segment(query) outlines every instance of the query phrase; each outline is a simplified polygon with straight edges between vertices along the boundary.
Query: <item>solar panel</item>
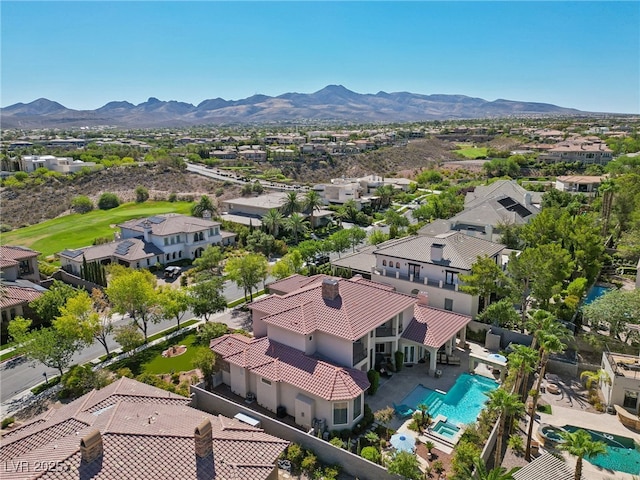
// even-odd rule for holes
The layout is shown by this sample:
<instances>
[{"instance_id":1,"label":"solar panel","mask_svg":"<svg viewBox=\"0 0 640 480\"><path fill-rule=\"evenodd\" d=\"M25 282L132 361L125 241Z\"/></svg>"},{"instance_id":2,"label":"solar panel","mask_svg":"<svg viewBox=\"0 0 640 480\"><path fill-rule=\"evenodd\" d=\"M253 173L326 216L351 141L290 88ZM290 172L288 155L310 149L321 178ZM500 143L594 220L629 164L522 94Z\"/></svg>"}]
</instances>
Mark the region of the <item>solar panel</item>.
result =
<instances>
[{"instance_id":1,"label":"solar panel","mask_svg":"<svg viewBox=\"0 0 640 480\"><path fill-rule=\"evenodd\" d=\"M119 255L124 255L128 254L130 247L134 245L134 242L130 240L125 240L118 245L115 250L115 253Z\"/></svg>"},{"instance_id":2,"label":"solar panel","mask_svg":"<svg viewBox=\"0 0 640 480\"><path fill-rule=\"evenodd\" d=\"M62 251L63 256L64 255L71 258L75 258L80 255L84 253L83 252L82 250L66 250Z\"/></svg>"},{"instance_id":3,"label":"solar panel","mask_svg":"<svg viewBox=\"0 0 640 480\"><path fill-rule=\"evenodd\" d=\"M152 216L147 219L150 223L155 224L159 224L165 221L166 219L163 217L156 216Z\"/></svg>"},{"instance_id":4,"label":"solar panel","mask_svg":"<svg viewBox=\"0 0 640 480\"><path fill-rule=\"evenodd\" d=\"M532 214L532 212L511 198L510 197L506 197L501 199L497 200L499 204L509 211L515 212L520 216L524 218Z\"/></svg>"}]
</instances>

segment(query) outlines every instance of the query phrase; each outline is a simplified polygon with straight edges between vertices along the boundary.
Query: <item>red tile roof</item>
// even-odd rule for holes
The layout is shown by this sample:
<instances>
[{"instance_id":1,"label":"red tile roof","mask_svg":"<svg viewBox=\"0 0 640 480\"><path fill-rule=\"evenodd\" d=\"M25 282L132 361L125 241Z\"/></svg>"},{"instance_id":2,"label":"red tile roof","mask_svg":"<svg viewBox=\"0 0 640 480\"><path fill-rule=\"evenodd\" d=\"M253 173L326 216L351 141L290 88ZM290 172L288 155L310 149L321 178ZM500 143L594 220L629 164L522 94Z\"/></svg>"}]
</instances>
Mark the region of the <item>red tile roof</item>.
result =
<instances>
[{"instance_id":1,"label":"red tile roof","mask_svg":"<svg viewBox=\"0 0 640 480\"><path fill-rule=\"evenodd\" d=\"M6 284L1 286L0 297L0 308L7 308L28 303L40 297L44 293L31 288L21 287Z\"/></svg>"},{"instance_id":2,"label":"red tile roof","mask_svg":"<svg viewBox=\"0 0 640 480\"><path fill-rule=\"evenodd\" d=\"M39 252L29 249L25 247L13 246L2 245L0 248L0 259L5 260L5 259L14 260L21 260L29 258L37 257L39 254Z\"/></svg>"},{"instance_id":3,"label":"red tile roof","mask_svg":"<svg viewBox=\"0 0 640 480\"><path fill-rule=\"evenodd\" d=\"M230 363L246 369L273 382L280 382L289 384L303 391L320 398L331 401L346 400L352 399L363 393L370 385L365 373L358 370L336 366L322 360L306 355L302 352L291 347L273 341L265 337L258 339L252 339L236 334L229 334L211 341L212 350Z\"/></svg>"},{"instance_id":4,"label":"red tile roof","mask_svg":"<svg viewBox=\"0 0 640 480\"><path fill-rule=\"evenodd\" d=\"M188 399L124 377L99 391L94 391L57 410L52 409L34 420L4 435L0 440L0 456L3 479L45 478L68 479L84 478L121 480L147 478L185 479L189 478L242 479L268 479L274 470L275 461L289 442L267 434L262 430L222 416L211 415L188 406ZM90 463L81 462L80 440L96 428L101 432L104 451L98 459ZM195 455L194 429L206 419L211 423L213 454L201 459ZM30 470L10 468L14 465L30 465ZM35 471L35 464L53 467Z\"/></svg>"},{"instance_id":5,"label":"red tile roof","mask_svg":"<svg viewBox=\"0 0 640 480\"><path fill-rule=\"evenodd\" d=\"M472 320L470 316L460 314L427 306L416 304L414 310L414 317L402 334L402 338L422 344L429 347L439 348Z\"/></svg>"},{"instance_id":6,"label":"red tile roof","mask_svg":"<svg viewBox=\"0 0 640 480\"><path fill-rule=\"evenodd\" d=\"M322 295L322 278L289 294L283 295L272 295L254 302L248 307L267 314L261 320L270 325L274 325L298 333L309 333L316 330L348 340L355 341L401 312L415 304L415 298L393 291L393 287L372 282L356 277L352 279L338 279L339 296L332 300L324 299Z\"/></svg>"},{"instance_id":7,"label":"red tile roof","mask_svg":"<svg viewBox=\"0 0 640 480\"><path fill-rule=\"evenodd\" d=\"M271 291L275 291L285 293L290 293L300 288L315 282L324 278L332 278L322 274L314 275L309 277L298 274L295 274L288 277L271 283L267 285Z\"/></svg>"}]
</instances>

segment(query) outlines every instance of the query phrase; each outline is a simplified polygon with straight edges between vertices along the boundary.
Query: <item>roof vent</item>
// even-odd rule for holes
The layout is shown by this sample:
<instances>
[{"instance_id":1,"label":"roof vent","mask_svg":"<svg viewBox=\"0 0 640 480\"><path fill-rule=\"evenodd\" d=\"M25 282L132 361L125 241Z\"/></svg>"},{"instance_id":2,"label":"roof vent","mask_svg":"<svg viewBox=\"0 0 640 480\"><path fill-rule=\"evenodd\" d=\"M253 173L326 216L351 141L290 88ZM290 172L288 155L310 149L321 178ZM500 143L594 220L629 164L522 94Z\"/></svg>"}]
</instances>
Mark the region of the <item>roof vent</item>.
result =
<instances>
[{"instance_id":1,"label":"roof vent","mask_svg":"<svg viewBox=\"0 0 640 480\"><path fill-rule=\"evenodd\" d=\"M337 279L325 278L322 283L322 298L328 300L333 300L339 296L339 283Z\"/></svg>"},{"instance_id":2,"label":"roof vent","mask_svg":"<svg viewBox=\"0 0 640 480\"><path fill-rule=\"evenodd\" d=\"M101 434L99 430L95 429L82 438L80 444L81 458L82 462L90 463L99 457L103 454L103 443Z\"/></svg>"},{"instance_id":3,"label":"roof vent","mask_svg":"<svg viewBox=\"0 0 640 480\"><path fill-rule=\"evenodd\" d=\"M213 453L212 436L212 427L209 419L204 419L200 425L196 427L194 432L195 446L195 452L197 457L202 458L206 457Z\"/></svg>"}]
</instances>

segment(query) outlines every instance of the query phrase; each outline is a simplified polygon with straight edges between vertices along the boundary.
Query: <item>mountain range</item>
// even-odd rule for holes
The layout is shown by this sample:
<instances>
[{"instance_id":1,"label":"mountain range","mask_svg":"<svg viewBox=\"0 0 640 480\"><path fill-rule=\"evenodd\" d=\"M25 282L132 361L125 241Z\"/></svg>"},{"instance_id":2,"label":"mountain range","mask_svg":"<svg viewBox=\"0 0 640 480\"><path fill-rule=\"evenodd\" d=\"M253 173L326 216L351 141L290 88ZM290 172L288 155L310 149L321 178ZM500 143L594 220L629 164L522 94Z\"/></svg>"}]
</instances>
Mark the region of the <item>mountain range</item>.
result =
<instances>
[{"instance_id":1,"label":"mountain range","mask_svg":"<svg viewBox=\"0 0 640 480\"><path fill-rule=\"evenodd\" d=\"M586 113L579 110L543 103L515 101L500 99L492 101L460 95L447 95L441 94L427 95L405 92L366 94L357 93L339 85L330 85L312 94L286 93L278 96L256 95L241 100L207 99L195 106L189 103L174 101L162 101L152 97L145 102L135 105L126 101L113 101L95 110L77 110L69 109L57 102L42 98L26 104L19 103L0 109L0 118L3 128L56 128L105 125L126 128L176 127L198 125L283 122L326 121L365 123L370 122L398 122L526 116L574 115Z\"/></svg>"}]
</instances>

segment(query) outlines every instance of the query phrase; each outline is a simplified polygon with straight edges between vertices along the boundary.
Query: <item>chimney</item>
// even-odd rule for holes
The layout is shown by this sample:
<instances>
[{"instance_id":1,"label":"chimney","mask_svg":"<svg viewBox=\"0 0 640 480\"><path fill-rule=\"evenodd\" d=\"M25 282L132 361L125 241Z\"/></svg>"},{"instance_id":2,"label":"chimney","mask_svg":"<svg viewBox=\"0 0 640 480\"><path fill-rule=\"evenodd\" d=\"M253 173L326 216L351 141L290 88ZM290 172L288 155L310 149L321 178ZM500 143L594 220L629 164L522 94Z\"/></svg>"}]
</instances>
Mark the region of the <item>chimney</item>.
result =
<instances>
[{"instance_id":1,"label":"chimney","mask_svg":"<svg viewBox=\"0 0 640 480\"><path fill-rule=\"evenodd\" d=\"M339 284L337 279L327 278L322 281L322 298L326 300L333 300L339 296Z\"/></svg>"},{"instance_id":2,"label":"chimney","mask_svg":"<svg viewBox=\"0 0 640 480\"><path fill-rule=\"evenodd\" d=\"M150 241L150 235L152 227L152 225L150 221L149 220L145 220L142 224L144 235L144 241L147 243L151 242Z\"/></svg>"},{"instance_id":3,"label":"chimney","mask_svg":"<svg viewBox=\"0 0 640 480\"><path fill-rule=\"evenodd\" d=\"M103 454L103 443L100 431L96 429L82 438L80 443L81 461L85 463L90 463L99 457Z\"/></svg>"},{"instance_id":4,"label":"chimney","mask_svg":"<svg viewBox=\"0 0 640 480\"><path fill-rule=\"evenodd\" d=\"M428 306L429 304L428 292L424 291L420 291L417 295L418 300L417 304L421 306Z\"/></svg>"},{"instance_id":5,"label":"chimney","mask_svg":"<svg viewBox=\"0 0 640 480\"><path fill-rule=\"evenodd\" d=\"M492 241L493 231L493 226L491 225L487 225L486 224L485 229L486 240L491 241Z\"/></svg>"},{"instance_id":6,"label":"chimney","mask_svg":"<svg viewBox=\"0 0 640 480\"><path fill-rule=\"evenodd\" d=\"M207 210L204 210L202 213L202 218L205 220L211 221L212 216L211 211Z\"/></svg>"},{"instance_id":7,"label":"chimney","mask_svg":"<svg viewBox=\"0 0 640 480\"><path fill-rule=\"evenodd\" d=\"M204 458L213 454L212 435L212 427L209 419L205 419L199 426L195 428L194 434L195 444L195 453L198 458Z\"/></svg>"},{"instance_id":8,"label":"chimney","mask_svg":"<svg viewBox=\"0 0 640 480\"><path fill-rule=\"evenodd\" d=\"M431 245L431 261L434 262L438 262L442 261L443 257L444 244L437 244L435 243Z\"/></svg>"},{"instance_id":9,"label":"chimney","mask_svg":"<svg viewBox=\"0 0 640 480\"><path fill-rule=\"evenodd\" d=\"M531 193L528 193L528 192L524 194L524 202L525 206L530 206L532 202L532 198Z\"/></svg>"}]
</instances>

